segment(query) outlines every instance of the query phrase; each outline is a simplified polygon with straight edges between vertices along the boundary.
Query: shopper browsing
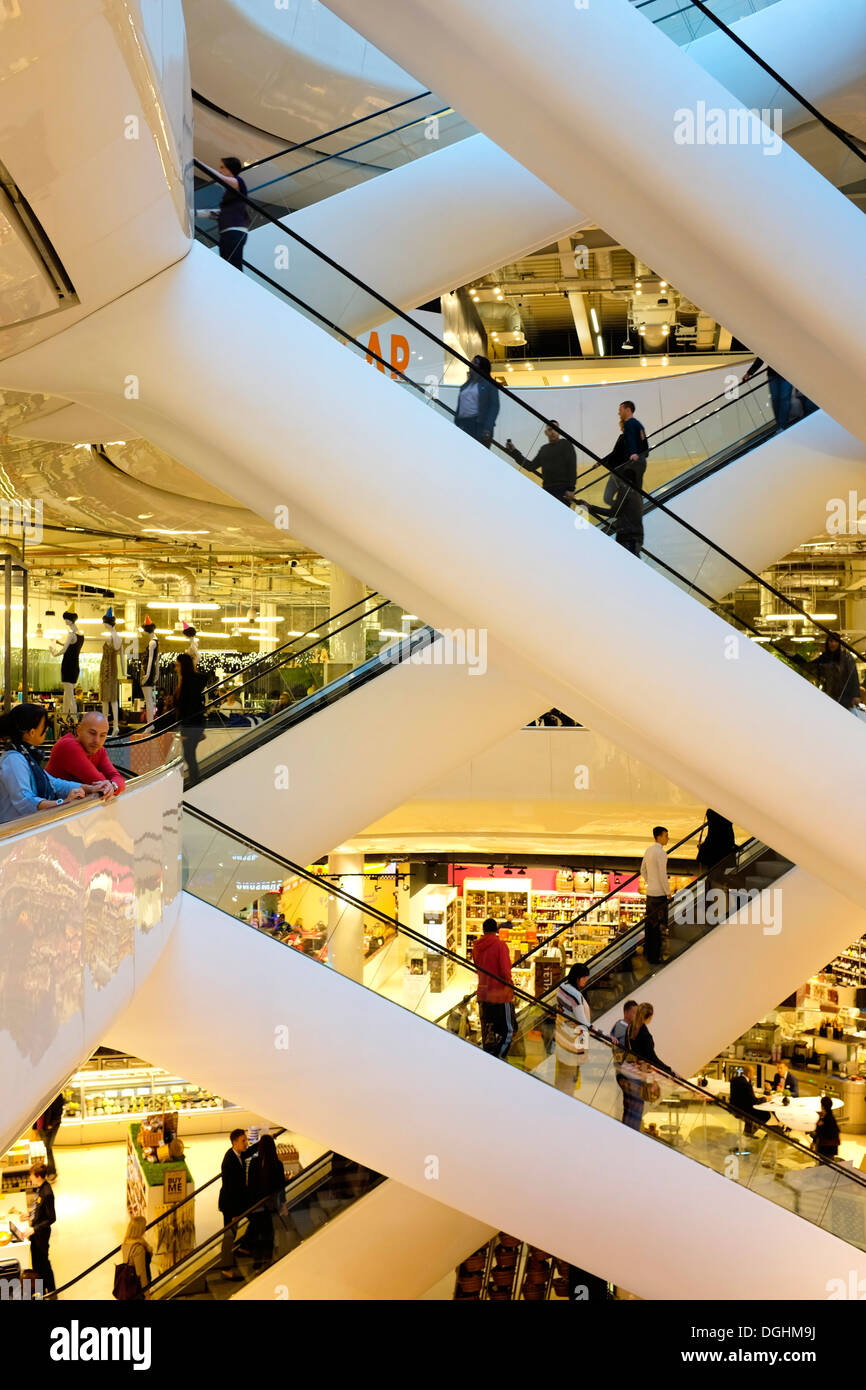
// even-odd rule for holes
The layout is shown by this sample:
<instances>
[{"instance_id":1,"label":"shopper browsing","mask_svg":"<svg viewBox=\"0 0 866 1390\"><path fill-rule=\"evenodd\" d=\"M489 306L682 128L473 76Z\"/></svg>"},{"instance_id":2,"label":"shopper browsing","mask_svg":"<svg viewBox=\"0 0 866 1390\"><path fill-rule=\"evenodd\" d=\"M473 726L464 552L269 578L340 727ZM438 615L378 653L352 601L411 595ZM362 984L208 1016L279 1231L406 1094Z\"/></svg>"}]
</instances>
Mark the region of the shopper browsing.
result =
<instances>
[{"instance_id":1,"label":"shopper browsing","mask_svg":"<svg viewBox=\"0 0 866 1390\"><path fill-rule=\"evenodd\" d=\"M30 1255L33 1272L42 1282L42 1294L53 1292L56 1286L49 1255L51 1228L56 1220L54 1197L52 1189L48 1181L48 1167L44 1164L36 1164L31 1170L31 1185L35 1193L35 1203L31 1214L29 1228Z\"/></svg>"},{"instance_id":2,"label":"shopper browsing","mask_svg":"<svg viewBox=\"0 0 866 1390\"><path fill-rule=\"evenodd\" d=\"M10 712L0 717L0 736L8 740L9 748L0 758L0 821L9 821L31 815L37 811L48 810L81 798L89 791L98 791L99 787L51 776L41 765L41 747L45 739L47 718L43 706L31 704L14 705Z\"/></svg>"},{"instance_id":3,"label":"shopper browsing","mask_svg":"<svg viewBox=\"0 0 866 1390\"><path fill-rule=\"evenodd\" d=\"M62 1091L54 1099L43 1114L39 1116L35 1124L35 1128L46 1148L46 1165L49 1181L55 1179L57 1175L53 1151L53 1146L61 1125L64 1105L64 1101Z\"/></svg>"},{"instance_id":4,"label":"shopper browsing","mask_svg":"<svg viewBox=\"0 0 866 1390\"><path fill-rule=\"evenodd\" d=\"M556 1034L555 1087L571 1095L580 1085L580 1064L588 1052L589 1034L588 1030L591 1020L590 1007L583 993L588 983L589 973L584 963L574 963L556 992Z\"/></svg>"},{"instance_id":5,"label":"shopper browsing","mask_svg":"<svg viewBox=\"0 0 866 1390\"><path fill-rule=\"evenodd\" d=\"M666 846L669 840L667 827L657 826L653 828L653 842L644 853L640 872L646 886L646 917L644 929L644 956L649 963L658 964L662 962L662 932L666 924L670 891L668 878Z\"/></svg>"},{"instance_id":6,"label":"shopper browsing","mask_svg":"<svg viewBox=\"0 0 866 1390\"><path fill-rule=\"evenodd\" d=\"M218 1208L223 1217L224 1230L221 1248L221 1269L224 1278L236 1282L242 1279L235 1266L234 1251L236 1228L231 1223L248 1208L247 1176L245 1155L249 1145L247 1134L244 1129L234 1129L230 1135L230 1146L223 1158L221 1168L221 1187L218 1202Z\"/></svg>"},{"instance_id":7,"label":"shopper browsing","mask_svg":"<svg viewBox=\"0 0 866 1390\"><path fill-rule=\"evenodd\" d=\"M559 433L559 426L557 420L551 420L546 426L544 432L547 440L531 462L517 449L510 438L506 440L504 448L519 465L541 476L544 491L569 507L576 487L577 461L574 446Z\"/></svg>"},{"instance_id":8,"label":"shopper browsing","mask_svg":"<svg viewBox=\"0 0 866 1390\"><path fill-rule=\"evenodd\" d=\"M98 787L104 797L119 794L125 789L125 779L112 764L104 746L109 730L109 723L106 715L94 711L82 715L75 730L64 734L53 747L46 768L50 775Z\"/></svg>"},{"instance_id":9,"label":"shopper browsing","mask_svg":"<svg viewBox=\"0 0 866 1390\"><path fill-rule=\"evenodd\" d=\"M477 993L483 1050L502 1059L506 1059L516 1028L516 1020L514 1008L510 953L506 944L499 936L499 925L492 916L483 922L482 936L475 941L472 948L472 960L478 972Z\"/></svg>"}]
</instances>

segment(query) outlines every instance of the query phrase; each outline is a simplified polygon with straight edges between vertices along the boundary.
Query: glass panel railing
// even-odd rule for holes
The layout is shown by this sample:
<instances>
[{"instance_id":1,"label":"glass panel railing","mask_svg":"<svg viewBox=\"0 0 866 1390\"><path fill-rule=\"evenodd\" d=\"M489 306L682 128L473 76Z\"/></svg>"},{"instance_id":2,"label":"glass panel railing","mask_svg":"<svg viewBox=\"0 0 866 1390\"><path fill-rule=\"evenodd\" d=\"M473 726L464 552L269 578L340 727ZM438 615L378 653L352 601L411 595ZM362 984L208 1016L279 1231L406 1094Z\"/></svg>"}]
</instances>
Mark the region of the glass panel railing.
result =
<instances>
[{"instance_id":1,"label":"glass panel railing","mask_svg":"<svg viewBox=\"0 0 866 1390\"><path fill-rule=\"evenodd\" d=\"M431 630L380 595L373 595L298 637L253 660L244 670L204 687L202 712L179 721L167 698L167 708L153 724L131 738L106 743L110 758L120 770L138 772L160 763L172 733L179 728L190 783L208 775L244 751L271 738L374 676L381 674L429 641Z\"/></svg>"},{"instance_id":2,"label":"glass panel railing","mask_svg":"<svg viewBox=\"0 0 866 1390\"><path fill-rule=\"evenodd\" d=\"M322 1153L302 1168L295 1143L284 1143L285 1130L273 1130L277 1162L282 1164L284 1183L251 1206L229 1225L230 1235L218 1206L221 1171L202 1183L179 1202L172 1204L143 1228L142 1237L149 1255L150 1281L142 1280L145 1298L160 1300L205 1294L211 1297L228 1297L291 1252L343 1210L384 1180L380 1175L334 1153ZM48 1299L106 1299L111 1298L116 1264L122 1263L123 1246L116 1246L56 1290ZM244 1158L251 1199L255 1196L256 1180L251 1165L258 1148L258 1140L245 1151ZM232 1276L222 1280L222 1269L228 1269Z\"/></svg>"},{"instance_id":3,"label":"glass panel railing","mask_svg":"<svg viewBox=\"0 0 866 1390\"><path fill-rule=\"evenodd\" d=\"M665 500L701 480L765 440L775 432L776 422L765 369L760 371L753 383L735 385L649 435L646 467L642 484L644 491ZM586 505L604 505L610 472L603 463L584 470L577 480L576 503Z\"/></svg>"},{"instance_id":4,"label":"glass panel railing","mask_svg":"<svg viewBox=\"0 0 866 1390\"><path fill-rule=\"evenodd\" d=\"M386 133L368 134L333 152L313 154L309 151L289 151L243 173L252 197L291 210L296 210L475 134L474 128L452 109L439 103L424 113L415 112Z\"/></svg>"},{"instance_id":5,"label":"glass panel railing","mask_svg":"<svg viewBox=\"0 0 866 1390\"><path fill-rule=\"evenodd\" d=\"M731 26L767 5L756 0L640 0L636 0L639 11L679 45L688 47L693 41L711 35L722 36L739 57L736 72L737 95L744 95L739 84L748 84L748 109L761 115L750 129L745 120L737 125L737 139L762 144L767 151L780 148L783 138L832 185L853 195L866 175L866 144L833 121L786 79L786 75L767 63ZM693 54L700 62L700 46ZM854 205L861 206L859 199L852 195Z\"/></svg>"},{"instance_id":6,"label":"glass panel railing","mask_svg":"<svg viewBox=\"0 0 866 1390\"><path fill-rule=\"evenodd\" d=\"M561 1007L539 1001L517 986L514 1003L529 1006L504 1032L494 1033L488 1018L484 1049L527 1073L539 1082L555 1087L569 1102L587 1105L668 1146L681 1160L697 1162L861 1249L866 1249L866 1177L845 1161L827 1160L787 1133L782 1112L765 1121L763 1111L742 1113L713 1096L710 1089L677 1076L640 1043L643 1055L615 1050L612 1040L589 1024L582 1040L576 1040ZM394 944L389 968L399 979L388 987L389 970L364 971L363 985L433 1022L436 999L439 1013L447 991L454 1002L444 1026L469 1043L479 1039L469 1005L461 1006L482 972L462 956L444 910L440 937L424 936L355 898L334 881L323 882L307 870L266 852L195 812L186 821L198 821L196 846L190 848L187 890L231 912L235 917L280 941L280 930L273 921L252 921L253 892L243 890L234 865L242 854L254 855L252 873L270 873L274 882L285 880L296 893L298 880L319 896L319 915L309 953L323 960L330 953L345 960L349 941L389 926ZM819 1101L811 1103L817 1121Z\"/></svg>"},{"instance_id":7,"label":"glass panel railing","mask_svg":"<svg viewBox=\"0 0 866 1390\"><path fill-rule=\"evenodd\" d=\"M307 1168L274 1194L276 1201L265 1199L226 1225L221 1226L178 1263L152 1281L145 1292L150 1300L161 1301L206 1296L227 1299L271 1268L329 1222L385 1181L382 1175L331 1152Z\"/></svg>"},{"instance_id":8,"label":"glass panel railing","mask_svg":"<svg viewBox=\"0 0 866 1390\"><path fill-rule=\"evenodd\" d=\"M272 293L312 321L423 406L441 415L506 464L544 487L556 505L571 504L578 466L607 470L600 503L582 503L576 525L598 525L634 556L639 556L716 613L745 637L760 643L803 671L808 659L815 659L832 630L749 568L645 490L640 463L618 455L604 459L560 426L552 427L539 410L469 362L430 331L276 219L264 213L300 251L288 256L288 267L272 275L245 262L241 268ZM369 320L371 306L381 314L380 323L395 319L407 324L417 345L413 351L405 337L405 353L387 361L376 342L365 343L341 329L340 322L362 310ZM838 682L839 666L834 651L828 653L832 659L807 671L848 708L852 691L859 700L858 651L842 643L844 682ZM643 514L650 503L654 511L653 548L644 545ZM723 596L745 589L754 596L748 605L723 602ZM306 301L314 282L316 306ZM213 234L205 231L201 239L213 243Z\"/></svg>"},{"instance_id":9,"label":"glass panel railing","mask_svg":"<svg viewBox=\"0 0 866 1390\"><path fill-rule=\"evenodd\" d=\"M680 46L687 45L696 39L716 31L712 19L693 6L689 0L632 0L635 8ZM732 24L777 2L777 0L713 0L709 7L716 16L728 24Z\"/></svg>"}]
</instances>

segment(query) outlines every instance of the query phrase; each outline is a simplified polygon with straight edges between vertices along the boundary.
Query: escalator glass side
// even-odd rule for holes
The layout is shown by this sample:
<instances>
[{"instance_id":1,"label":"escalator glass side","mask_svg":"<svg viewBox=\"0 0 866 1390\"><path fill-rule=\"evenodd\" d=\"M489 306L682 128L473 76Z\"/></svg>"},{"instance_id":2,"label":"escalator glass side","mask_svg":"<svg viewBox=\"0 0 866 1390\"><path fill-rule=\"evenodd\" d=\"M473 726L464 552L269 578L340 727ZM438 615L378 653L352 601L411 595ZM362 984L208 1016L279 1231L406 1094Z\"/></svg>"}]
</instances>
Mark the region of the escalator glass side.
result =
<instances>
[{"instance_id":1,"label":"escalator glass side","mask_svg":"<svg viewBox=\"0 0 866 1390\"><path fill-rule=\"evenodd\" d=\"M866 1177L846 1163L826 1160L790 1136L782 1125L746 1116L711 1095L710 1089L673 1074L660 1059L620 1051L559 993L554 1005L533 997L522 985L514 984L512 1005L482 1010L479 1030L459 1004L477 987L479 977L502 980L495 972L478 968L453 947L448 921L443 919L441 940L423 935L345 892L337 881L324 881L297 865L270 855L207 818L194 814L199 823L197 844L190 849L187 889L272 938L274 950L301 949L323 962L326 956L335 961L360 951L362 938L390 927L386 961L378 950L363 968L363 986L383 996L394 1007L408 1008L433 1025L445 991L455 1002L445 1024L456 1046L478 1041L490 1056L490 1065L508 1064L558 1091L572 1103L586 1104L667 1146L683 1161L695 1161L861 1249L866 1249ZM313 890L311 903L296 897L294 915L304 920L292 924L295 940L289 943L286 914L267 911L266 921L237 872L238 857L247 854L242 871L259 881L268 871L277 887L287 878L294 892ZM514 1003L527 1006L518 1020ZM304 930L313 938L306 946Z\"/></svg>"}]
</instances>

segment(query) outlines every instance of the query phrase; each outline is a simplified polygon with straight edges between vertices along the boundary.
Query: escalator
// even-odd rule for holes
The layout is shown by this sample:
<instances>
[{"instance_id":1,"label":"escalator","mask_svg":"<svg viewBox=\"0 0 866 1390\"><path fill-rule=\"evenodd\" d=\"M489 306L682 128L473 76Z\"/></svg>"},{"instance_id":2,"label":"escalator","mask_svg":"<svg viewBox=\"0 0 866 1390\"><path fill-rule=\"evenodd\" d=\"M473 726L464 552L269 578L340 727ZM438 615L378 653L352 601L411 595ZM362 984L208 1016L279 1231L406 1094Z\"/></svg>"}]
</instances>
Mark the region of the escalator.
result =
<instances>
[{"instance_id":1,"label":"escalator","mask_svg":"<svg viewBox=\"0 0 866 1390\"><path fill-rule=\"evenodd\" d=\"M453 428L452 382L465 377L466 361L409 319L434 356L422 380L350 337L314 305L256 271L268 295L197 247L182 263L57 339L30 351L5 368L15 381L18 362L43 377L59 369L56 392L103 402L98 380L107 336L123 339L142 310L152 330L135 344L158 386L144 410L112 397L112 409L139 420L142 430L227 490L242 491L256 511L269 516L291 499L293 533L423 615L443 633L473 620L486 635L489 677L497 668L512 681L530 677L542 695L512 728L552 703L625 748L827 881L855 886L863 868L845 832L836 834L839 800L857 806L865 785L856 765L866 753L855 724L755 648L761 644L789 660L821 644L827 631L720 544L656 499L654 512L673 533L663 546L644 547L644 565L532 488L498 447L487 452ZM227 302L246 344L238 391L259 401L242 451L231 442L233 428L218 420L218 365L202 361L202 343L190 359L200 378L195 416L180 405L162 330L184 333L177 312L209 300ZM658 665L636 699L629 646L605 644L603 662L585 662L599 631L627 632L638 620L644 642L667 651L673 639L691 649L692 660L676 674L677 721L670 722L671 673ZM495 433L510 435L531 458L546 422L540 413L500 386L501 410ZM778 638L772 625L743 617L719 599L744 584L766 592L768 607L796 629L791 639ZM286 227L283 233L317 259L332 281L331 298L345 306L375 293ZM703 727L713 711L742 745L736 767L722 764ZM571 609L569 642L565 645L551 595L593 590L594 606ZM279 442L285 411L289 410L296 457L317 459L317 467L285 470ZM276 367L290 349L309 362L314 384L287 379ZM809 770L793 766L785 751L794 729L808 732ZM344 408L323 435L319 417L337 388ZM405 507L406 486L424 479L424 510ZM505 557L529 549L535 563L517 573ZM77 362L86 359L87 389L75 385ZM571 440L582 459L602 463L587 445ZM405 472L405 440L412 438L412 475ZM380 321L397 308L380 297ZM819 416L812 416L787 434L808 431ZM235 809L225 802L214 810L230 821ZM826 796L824 812L806 815L807 799L814 808ZM703 672L714 668L718 676L708 690ZM367 813L348 832L374 818Z\"/></svg>"},{"instance_id":2,"label":"escalator","mask_svg":"<svg viewBox=\"0 0 866 1390\"><path fill-rule=\"evenodd\" d=\"M198 818L199 838L188 843L186 895L170 954L114 1030L116 1041L244 1099L262 1114L291 1114L302 1131L354 1154L358 1162L499 1229L507 1230L644 1297L820 1298L839 1268L866 1266L866 1178L851 1166L826 1162L771 1123L746 1136L740 1115L699 1086L667 1072L648 1075L641 1134L621 1123L622 1095L609 1039L594 1027L577 1077L558 1074L541 1025L551 1008L520 987L514 992L527 1011L504 1064L422 1016L434 1010L438 985L460 999L478 975L457 949L407 928L298 866L271 858L271 873L291 877L293 902L283 923L238 920L237 872L230 855L256 854L253 874L266 870L262 851L223 828ZM366 962L363 987L312 959L343 929L362 931L368 941L392 933ZM375 962L394 942L429 961L425 990L409 995L402 970L396 983ZM181 976L185 981L185 1008L171 1024L155 1026L153 1004ZM591 1220L599 1208L618 1211L616 1229ZM231 1016L232 1030L213 1030L212 1019ZM288 1047L273 1046L275 1028L288 1037ZM320 947L315 918L328 914ZM517 1130L533 1138L515 1146ZM640 1191L630 1179L641 1170Z\"/></svg>"},{"instance_id":3,"label":"escalator","mask_svg":"<svg viewBox=\"0 0 866 1390\"><path fill-rule=\"evenodd\" d=\"M858 142L773 69L773 75L721 29L719 39L748 64L761 91L755 100L738 79L711 75L625 0L582 12L577 23L569 7L548 6L527 35L517 0L505 3L493 45L466 0L449 0L444 7L412 0L396 25L385 1L334 0L336 11L399 61L406 62L472 122L692 300L760 354L852 432L863 435L854 402L864 367L863 344L841 315L828 315L826 306L837 292L844 298L849 266L862 257L866 229L855 206L837 191L828 175L835 169L845 188L863 179L866 162ZM830 151L811 165L782 139L774 113L789 101L798 103ZM790 49L811 7L781 2L743 23L777 24ZM618 63L653 77L651 94L635 90L623 104L608 77L613 53ZM832 282L814 294L808 286L809 245L823 245ZM768 124L744 114L744 132L705 128L705 118L717 111L733 119L754 107L768 110ZM466 60L457 68L450 58L458 35ZM535 101L540 73L546 70L544 107ZM825 17L812 9L812 22L825 35ZM814 330L811 343L801 331L807 322ZM557 54L555 73L549 71L551 54Z\"/></svg>"}]
</instances>

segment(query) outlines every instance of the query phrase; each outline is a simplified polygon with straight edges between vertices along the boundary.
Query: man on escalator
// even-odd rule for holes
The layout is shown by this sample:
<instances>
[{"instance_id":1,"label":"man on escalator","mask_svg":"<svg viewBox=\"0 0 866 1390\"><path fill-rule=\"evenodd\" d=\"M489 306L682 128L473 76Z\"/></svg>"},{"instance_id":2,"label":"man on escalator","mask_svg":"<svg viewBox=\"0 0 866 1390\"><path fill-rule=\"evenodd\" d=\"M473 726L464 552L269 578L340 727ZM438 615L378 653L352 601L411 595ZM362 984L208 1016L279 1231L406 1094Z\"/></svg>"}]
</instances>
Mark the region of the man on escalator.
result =
<instances>
[{"instance_id":1,"label":"man on escalator","mask_svg":"<svg viewBox=\"0 0 866 1390\"><path fill-rule=\"evenodd\" d=\"M646 916L644 932L644 954L647 962L659 965L662 961L662 936L667 920L670 891L668 876L666 846L669 839L669 833L666 827L657 826L653 828L653 841L644 854L640 871L645 884L645 897Z\"/></svg>"},{"instance_id":2,"label":"man on escalator","mask_svg":"<svg viewBox=\"0 0 866 1390\"><path fill-rule=\"evenodd\" d=\"M574 446L560 435L557 420L550 420L544 430L547 441L531 462L519 451L510 438L506 439L505 450L522 467L541 476L544 491L569 507L576 486L577 462Z\"/></svg>"},{"instance_id":3,"label":"man on escalator","mask_svg":"<svg viewBox=\"0 0 866 1390\"><path fill-rule=\"evenodd\" d=\"M829 632L826 638L824 648L815 660L802 663L816 676L821 690L849 711L860 698L860 683L856 663L851 653L842 647L842 640L839 632Z\"/></svg>"},{"instance_id":4,"label":"man on escalator","mask_svg":"<svg viewBox=\"0 0 866 1390\"><path fill-rule=\"evenodd\" d=\"M506 1059L515 1032L516 1018L514 1010L510 951L499 935L499 925L492 916L483 922L482 936L475 941L472 948L472 960L478 972L477 994L483 1050L502 1059Z\"/></svg>"}]
</instances>

